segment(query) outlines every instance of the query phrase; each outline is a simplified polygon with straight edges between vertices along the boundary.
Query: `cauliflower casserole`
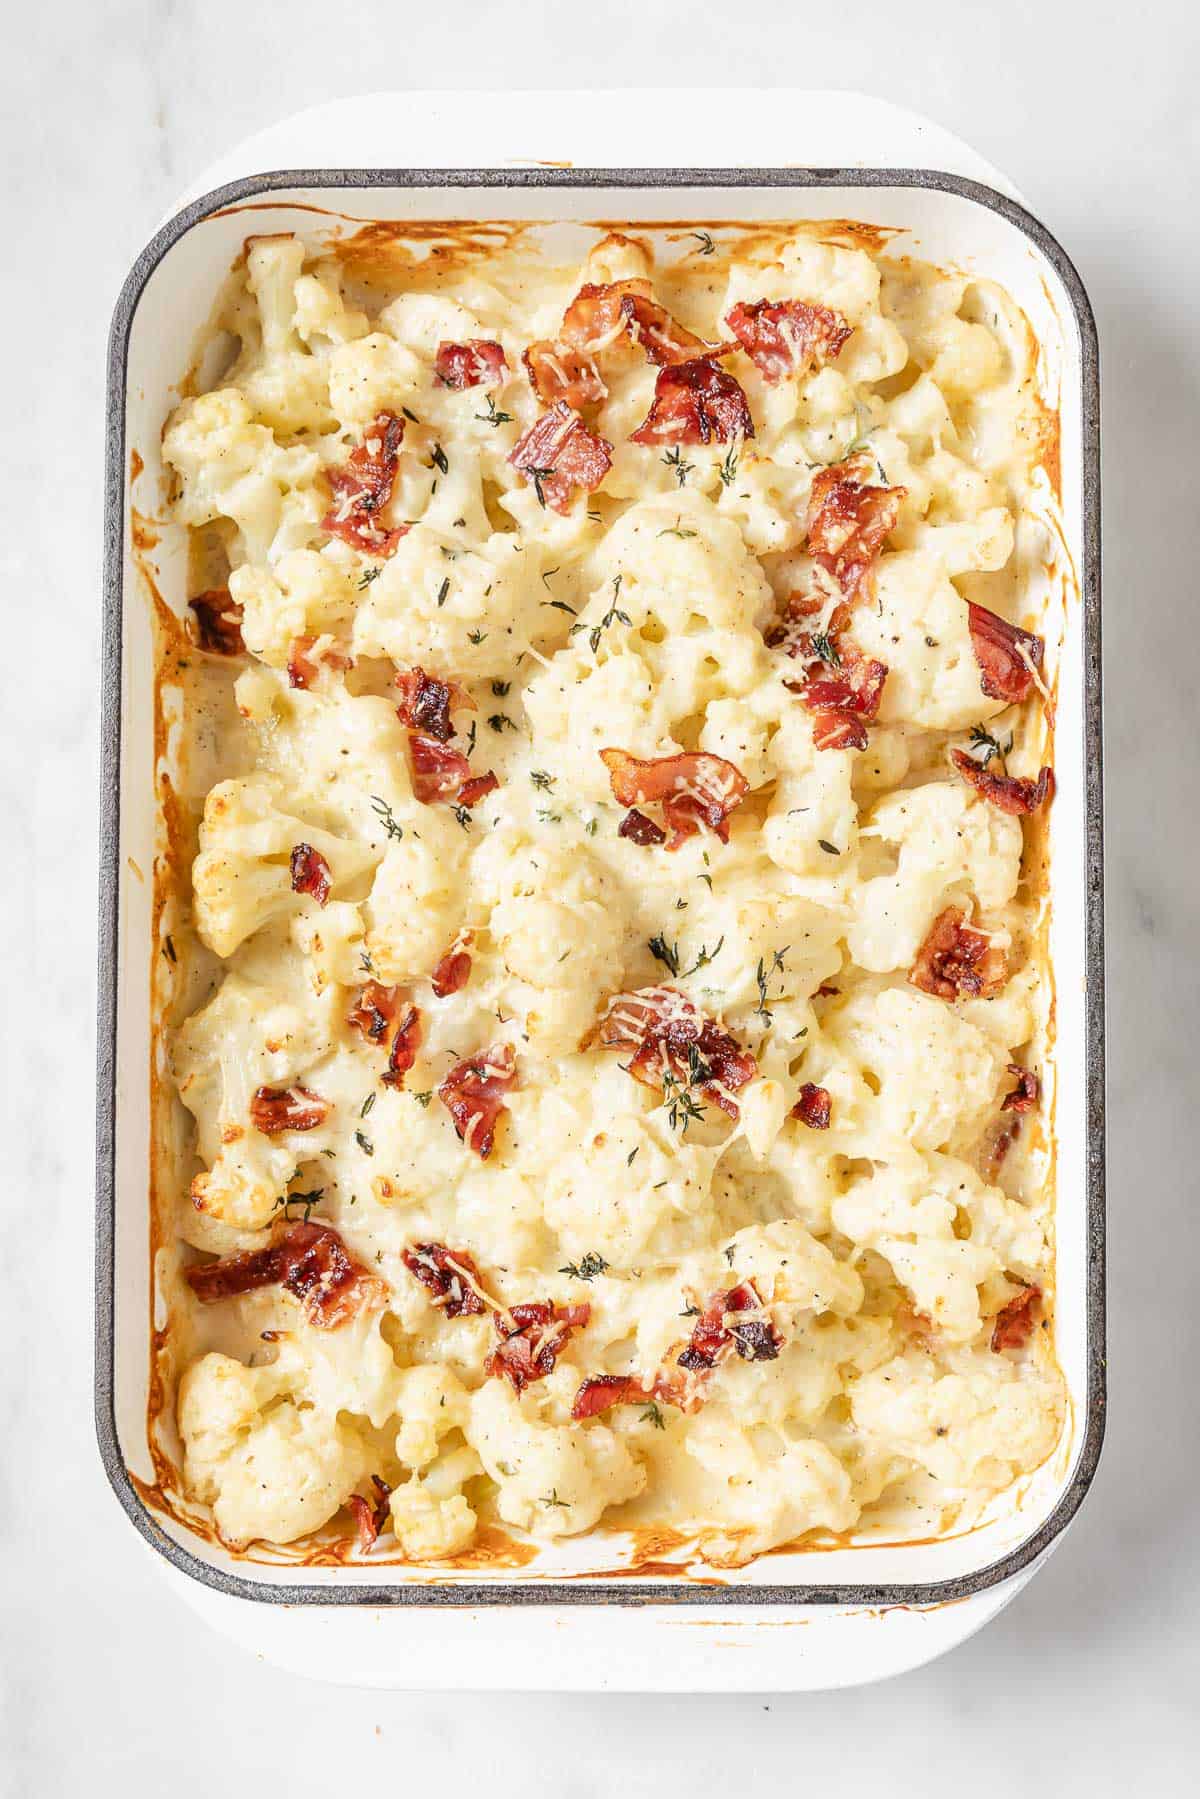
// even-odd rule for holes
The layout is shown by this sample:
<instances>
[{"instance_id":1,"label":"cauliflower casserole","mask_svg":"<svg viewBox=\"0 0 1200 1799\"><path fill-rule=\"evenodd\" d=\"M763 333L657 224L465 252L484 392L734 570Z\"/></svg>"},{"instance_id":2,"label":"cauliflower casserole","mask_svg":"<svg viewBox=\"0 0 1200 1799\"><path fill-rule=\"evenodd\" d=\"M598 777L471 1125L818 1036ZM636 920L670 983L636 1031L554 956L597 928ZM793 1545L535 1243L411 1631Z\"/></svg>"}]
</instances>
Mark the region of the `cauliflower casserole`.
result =
<instances>
[{"instance_id":1,"label":"cauliflower casserole","mask_svg":"<svg viewBox=\"0 0 1200 1799\"><path fill-rule=\"evenodd\" d=\"M230 1547L345 1542L347 1556L468 1562L485 1529L515 1542L659 1525L720 1568L783 1545L960 1524L1049 1455L1062 1430L1063 1388L1054 1358L1044 845L1056 643L1045 634L1030 496L1046 483L1029 326L994 285L887 255L865 230L815 226L589 235L586 259L557 267L527 227L439 256L379 238L367 260L290 235L248 239L196 377L164 429L173 515L191 534L190 636L163 664L183 693L177 831L186 873L164 900L167 1057L186 1159L160 1249L184 1490Z\"/></svg>"}]
</instances>

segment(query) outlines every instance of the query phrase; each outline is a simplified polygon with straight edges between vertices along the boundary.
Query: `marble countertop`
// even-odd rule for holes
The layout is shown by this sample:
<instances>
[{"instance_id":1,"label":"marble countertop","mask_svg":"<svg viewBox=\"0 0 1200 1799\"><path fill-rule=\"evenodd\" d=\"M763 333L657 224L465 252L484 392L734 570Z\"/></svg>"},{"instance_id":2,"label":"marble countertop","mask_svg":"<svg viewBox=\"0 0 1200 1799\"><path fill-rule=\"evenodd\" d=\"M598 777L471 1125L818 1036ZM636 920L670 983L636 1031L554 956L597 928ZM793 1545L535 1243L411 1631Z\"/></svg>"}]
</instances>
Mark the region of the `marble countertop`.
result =
<instances>
[{"instance_id":1,"label":"marble countertop","mask_svg":"<svg viewBox=\"0 0 1200 1799\"><path fill-rule=\"evenodd\" d=\"M1008 1794L1016 1782L1116 1793L1135 1777L1155 1798L1191 1790L1200 1743L1200 1544L1197 1539L1200 1210L1188 1141L1196 1098L1200 885L1189 741L1200 685L1193 555L1200 561L1197 467L1200 126L1194 100L1200 17L1180 0L1133 20L1065 0L1012 0L1001 10L939 0L903 12L874 0L831 14L750 0L731 32L706 5L645 3L631 32L628 6L526 4L519 34L477 0L439 9L357 9L353 28L319 0L261 7L223 0L69 0L51 14L26 13L3 61L7 341L5 528L0 541L10 631L0 779L14 878L5 883L7 1144L14 1157L0 1229L6 1275L0 1388L0 1795L249 1793L265 1786L315 1796L379 1781L461 1780L479 1757L489 1785L551 1777L563 1799L649 1794L674 1799L749 1753L757 1782L864 1787L874 1773L902 1792ZM1110 1036L1110 1412L1107 1447L1094 1491L1059 1552L1004 1615L948 1659L877 1689L795 1698L428 1697L315 1688L224 1646L170 1592L104 1487L91 1427L92 1051L102 376L108 313L129 262L176 194L229 145L287 110L378 87L714 86L733 65L741 85L827 78L928 112L1006 170L1077 261L1100 321L1104 396ZM737 119L713 120L736 163Z\"/></svg>"}]
</instances>

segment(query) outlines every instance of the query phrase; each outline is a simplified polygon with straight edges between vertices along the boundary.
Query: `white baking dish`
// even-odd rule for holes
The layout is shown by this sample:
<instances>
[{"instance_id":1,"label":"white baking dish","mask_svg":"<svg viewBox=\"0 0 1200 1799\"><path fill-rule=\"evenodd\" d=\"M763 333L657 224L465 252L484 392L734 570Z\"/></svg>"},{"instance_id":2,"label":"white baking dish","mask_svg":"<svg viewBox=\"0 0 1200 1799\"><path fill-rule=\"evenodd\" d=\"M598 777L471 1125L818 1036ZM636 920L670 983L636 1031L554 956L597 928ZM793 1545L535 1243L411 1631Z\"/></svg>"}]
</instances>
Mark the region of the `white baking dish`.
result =
<instances>
[{"instance_id":1,"label":"white baking dish","mask_svg":"<svg viewBox=\"0 0 1200 1799\"><path fill-rule=\"evenodd\" d=\"M1098 399L1095 330L1080 282L1062 250L1037 222L1004 195L957 176L908 170L539 170L328 170L245 178L184 208L154 238L133 268L115 313L109 368L99 1071L97 1411L101 1451L116 1493L138 1529L226 1625L282 1661L336 1678L421 1685L729 1687L836 1685L925 1660L996 1611L1077 1510L1096 1466L1103 1426L1103 1086L1099 636ZM715 1584L707 1567L647 1579L621 1574L622 1538L569 1539L521 1569L467 1574L389 1566L348 1568L238 1559L156 1507L146 1428L152 1298L149 1288L150 972L155 943L154 627L145 564L168 607L184 609L187 543L178 529L156 523L150 545L133 517L160 511L160 434L185 359L206 321L217 286L250 233L354 229L349 221L490 218L562 221L858 219L897 231L891 248L998 279L1026 310L1042 345L1042 396L1060 411L1064 577L1074 582L1060 667L1056 758L1060 785L1052 816L1052 953L1057 995L1057 1350L1070 1395L1066 1433L1057 1453L968 1533L921 1543L886 1543L771 1555ZM714 1648L733 1639L755 1652L715 1674ZM783 1657L777 1626L803 1622L809 1629L789 1632ZM145 470L131 480L134 452Z\"/></svg>"}]
</instances>

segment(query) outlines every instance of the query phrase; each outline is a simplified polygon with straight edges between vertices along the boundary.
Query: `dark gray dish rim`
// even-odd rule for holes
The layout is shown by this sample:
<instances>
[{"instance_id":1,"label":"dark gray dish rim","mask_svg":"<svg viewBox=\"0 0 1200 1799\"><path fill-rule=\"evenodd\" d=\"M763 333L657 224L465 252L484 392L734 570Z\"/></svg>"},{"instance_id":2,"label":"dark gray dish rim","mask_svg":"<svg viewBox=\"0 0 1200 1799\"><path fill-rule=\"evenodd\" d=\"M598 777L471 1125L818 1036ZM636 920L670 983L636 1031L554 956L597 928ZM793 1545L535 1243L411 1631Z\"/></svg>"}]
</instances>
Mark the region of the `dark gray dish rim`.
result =
<instances>
[{"instance_id":1,"label":"dark gray dish rim","mask_svg":"<svg viewBox=\"0 0 1200 1799\"><path fill-rule=\"evenodd\" d=\"M505 170L287 170L245 177L190 202L156 233L137 258L119 296L110 333L107 378L99 920L96 1319L95 1417L101 1458L115 1494L137 1530L172 1566L222 1595L281 1605L434 1606L572 1605L919 1606L962 1600L1007 1580L1043 1554L1073 1518L1091 1484L1102 1446L1106 1400L1105 1309L1105 1151L1099 391L1097 334L1090 303L1077 271L1053 235L1023 207L986 185L941 171L798 168L712 170L540 169ZM1087 1376L1084 1436L1075 1473L1053 1511L1035 1533L1005 1557L975 1572L944 1581L859 1585L710 1585L590 1580L511 1583L274 1585L212 1567L173 1540L140 1498L121 1454L115 1419L115 1096L118 964L122 621L126 487L125 400L128 349L133 318L148 279L163 257L192 227L223 208L283 190L392 189L770 188L806 196L825 188L918 188L955 194L998 214L1022 232L1054 267L1071 301L1081 352L1083 537L1081 577L1084 632L1086 816L1087 1292Z\"/></svg>"}]
</instances>

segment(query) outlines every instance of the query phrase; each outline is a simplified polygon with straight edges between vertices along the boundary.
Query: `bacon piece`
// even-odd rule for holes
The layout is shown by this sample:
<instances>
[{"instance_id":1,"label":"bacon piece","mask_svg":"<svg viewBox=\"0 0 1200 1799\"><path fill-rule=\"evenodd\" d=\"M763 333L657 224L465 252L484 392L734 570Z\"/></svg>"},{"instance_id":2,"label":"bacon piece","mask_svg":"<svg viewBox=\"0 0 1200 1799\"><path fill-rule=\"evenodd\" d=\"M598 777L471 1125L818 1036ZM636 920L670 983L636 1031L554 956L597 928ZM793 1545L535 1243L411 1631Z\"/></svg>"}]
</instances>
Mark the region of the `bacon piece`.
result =
<instances>
[{"instance_id":1,"label":"bacon piece","mask_svg":"<svg viewBox=\"0 0 1200 1799\"><path fill-rule=\"evenodd\" d=\"M762 301L734 305L723 321L769 385L795 374L814 372L836 357L853 330L840 313L826 307L797 300L776 302Z\"/></svg>"},{"instance_id":2,"label":"bacon piece","mask_svg":"<svg viewBox=\"0 0 1200 1799\"><path fill-rule=\"evenodd\" d=\"M1019 1064L1011 1063L1006 1066L1017 1082L1016 1088L1006 1095L1002 1103L1002 1111L1025 1113L1035 1109L1040 1099L1041 1091L1041 1081L1037 1072Z\"/></svg>"},{"instance_id":3,"label":"bacon piece","mask_svg":"<svg viewBox=\"0 0 1200 1799\"><path fill-rule=\"evenodd\" d=\"M243 607L233 600L227 587L205 591L189 600L188 605L195 615L196 635L200 648L209 653L224 656L235 656L246 652L241 630L243 615Z\"/></svg>"},{"instance_id":4,"label":"bacon piece","mask_svg":"<svg viewBox=\"0 0 1200 1799\"><path fill-rule=\"evenodd\" d=\"M440 800L471 808L500 784L491 771L481 776L471 776L469 763L465 755L422 733L410 731L409 738L414 796L423 803L433 803Z\"/></svg>"},{"instance_id":5,"label":"bacon piece","mask_svg":"<svg viewBox=\"0 0 1200 1799\"><path fill-rule=\"evenodd\" d=\"M831 1122L831 1096L827 1089L807 1081L801 1086L798 1099L791 1111L790 1116L801 1121L811 1129L822 1130L829 1129Z\"/></svg>"},{"instance_id":6,"label":"bacon piece","mask_svg":"<svg viewBox=\"0 0 1200 1799\"><path fill-rule=\"evenodd\" d=\"M268 1285L281 1284L301 1302L309 1322L319 1329L335 1329L349 1320L381 1292L381 1283L350 1255L337 1231L311 1222L295 1222L279 1226L270 1246L242 1253L184 1271L189 1284L201 1301L212 1302Z\"/></svg>"},{"instance_id":7,"label":"bacon piece","mask_svg":"<svg viewBox=\"0 0 1200 1799\"><path fill-rule=\"evenodd\" d=\"M396 1016L399 989L394 986L386 986L370 978L360 990L354 1006L347 1019L348 1023L363 1034L370 1042L378 1044L385 1041Z\"/></svg>"},{"instance_id":8,"label":"bacon piece","mask_svg":"<svg viewBox=\"0 0 1200 1799\"><path fill-rule=\"evenodd\" d=\"M854 460L820 470L812 482L806 525L808 550L817 564L850 600L868 594L870 577L885 540L897 522L906 488L868 484L858 477L869 472L865 461Z\"/></svg>"},{"instance_id":9,"label":"bacon piece","mask_svg":"<svg viewBox=\"0 0 1200 1799\"><path fill-rule=\"evenodd\" d=\"M624 816L618 828L618 836L631 841L643 847L659 845L666 841L666 832L652 820L637 809L630 809Z\"/></svg>"},{"instance_id":10,"label":"bacon piece","mask_svg":"<svg viewBox=\"0 0 1200 1799\"><path fill-rule=\"evenodd\" d=\"M724 443L736 438L754 438L755 430L744 390L735 379L706 356L661 368L650 410L643 424L631 434L629 441L643 445Z\"/></svg>"},{"instance_id":11,"label":"bacon piece","mask_svg":"<svg viewBox=\"0 0 1200 1799\"><path fill-rule=\"evenodd\" d=\"M464 783L458 795L458 804L470 810L490 793L497 790L500 784L498 777L490 771L482 775L474 777Z\"/></svg>"},{"instance_id":12,"label":"bacon piece","mask_svg":"<svg viewBox=\"0 0 1200 1799\"><path fill-rule=\"evenodd\" d=\"M1001 989L1007 976L1006 959L1002 950L993 947L988 936L968 925L962 908L950 905L940 913L920 947L909 977L910 982L924 991L950 1001L963 997L991 997Z\"/></svg>"},{"instance_id":13,"label":"bacon piece","mask_svg":"<svg viewBox=\"0 0 1200 1799\"><path fill-rule=\"evenodd\" d=\"M451 1115L457 1134L467 1147L485 1161L491 1154L497 1120L505 1109L504 1098L516 1082L515 1054L510 1044L502 1044L457 1064L438 1087L438 1095Z\"/></svg>"},{"instance_id":14,"label":"bacon piece","mask_svg":"<svg viewBox=\"0 0 1200 1799\"><path fill-rule=\"evenodd\" d=\"M995 774L972 758L968 753L955 749L950 754L955 767L967 782L988 801L1012 816L1029 815L1036 811L1048 800L1053 798L1055 783L1053 771L1049 766L1043 766L1036 780Z\"/></svg>"},{"instance_id":15,"label":"bacon piece","mask_svg":"<svg viewBox=\"0 0 1200 1799\"><path fill-rule=\"evenodd\" d=\"M431 978L433 991L436 997L445 998L462 990L468 982L472 966L472 959L469 950L473 940L473 934L469 929L459 933L454 942L436 965Z\"/></svg>"},{"instance_id":16,"label":"bacon piece","mask_svg":"<svg viewBox=\"0 0 1200 1799\"><path fill-rule=\"evenodd\" d=\"M1005 1305L995 1317L990 1347L998 1354L1011 1348L1021 1349L1027 1342L1035 1324L1034 1314L1041 1297L1041 1288L1034 1284L1028 1286Z\"/></svg>"},{"instance_id":17,"label":"bacon piece","mask_svg":"<svg viewBox=\"0 0 1200 1799\"><path fill-rule=\"evenodd\" d=\"M486 1309L477 1289L481 1284L476 1263L466 1251L448 1249L446 1245L435 1242L422 1242L402 1251L401 1259L408 1270L431 1294L433 1303L450 1318L479 1315Z\"/></svg>"},{"instance_id":18,"label":"bacon piece","mask_svg":"<svg viewBox=\"0 0 1200 1799\"><path fill-rule=\"evenodd\" d=\"M599 1025L599 1040L603 1048L634 1051L628 1070L642 1085L662 1090L666 1076L702 1094L736 1121L740 1110L732 1096L758 1073L755 1058L713 1020L700 1012L680 989L660 985L613 997Z\"/></svg>"},{"instance_id":19,"label":"bacon piece","mask_svg":"<svg viewBox=\"0 0 1200 1799\"><path fill-rule=\"evenodd\" d=\"M401 1259L408 1270L431 1294L433 1303L450 1318L479 1315L486 1309L477 1289L482 1285L474 1259L465 1251L451 1250L439 1242L422 1242L402 1251Z\"/></svg>"},{"instance_id":20,"label":"bacon piece","mask_svg":"<svg viewBox=\"0 0 1200 1799\"><path fill-rule=\"evenodd\" d=\"M887 665L862 653L843 630L828 639L838 660L835 666L818 657L806 664L802 681L785 683L789 690L797 694L805 708L813 713L813 741L816 749L866 749L869 740L864 721L876 718L888 672ZM794 656L802 652L802 638L788 652Z\"/></svg>"},{"instance_id":21,"label":"bacon piece","mask_svg":"<svg viewBox=\"0 0 1200 1799\"><path fill-rule=\"evenodd\" d=\"M593 360L585 354L573 350L566 345L538 339L529 345L523 355L523 362L531 385L542 404L551 408L560 402L577 411L586 405L601 401L606 397L607 389Z\"/></svg>"},{"instance_id":22,"label":"bacon piece","mask_svg":"<svg viewBox=\"0 0 1200 1799\"><path fill-rule=\"evenodd\" d=\"M355 1517L359 1548L363 1554L370 1552L389 1519L391 1486L379 1476L373 1475L371 1479L378 1496L375 1504L363 1496L356 1494L351 1495L347 1503Z\"/></svg>"},{"instance_id":23,"label":"bacon piece","mask_svg":"<svg viewBox=\"0 0 1200 1799\"><path fill-rule=\"evenodd\" d=\"M585 1303L560 1307L545 1301L519 1304L492 1314L501 1343L484 1364L486 1376L506 1376L518 1393L531 1383L551 1373L573 1330L585 1326L590 1316L590 1306Z\"/></svg>"},{"instance_id":24,"label":"bacon piece","mask_svg":"<svg viewBox=\"0 0 1200 1799\"><path fill-rule=\"evenodd\" d=\"M586 1378L576 1393L572 1406L571 1415L573 1420L582 1421L599 1415L617 1405L631 1403L649 1403L655 1396L655 1389L646 1387L635 1375L601 1375Z\"/></svg>"},{"instance_id":25,"label":"bacon piece","mask_svg":"<svg viewBox=\"0 0 1200 1799\"><path fill-rule=\"evenodd\" d=\"M307 843L298 843L292 850L290 861L290 878L293 891L315 898L319 906L325 907L331 888L331 872L325 858Z\"/></svg>"},{"instance_id":26,"label":"bacon piece","mask_svg":"<svg viewBox=\"0 0 1200 1799\"><path fill-rule=\"evenodd\" d=\"M609 771L612 793L620 805L632 807L639 803L661 802L666 823L673 833L667 849L674 850L705 825L724 843L729 839L728 817L749 792L749 782L736 766L720 757L702 752L683 753L642 760L621 749L609 748L599 752Z\"/></svg>"},{"instance_id":27,"label":"bacon piece","mask_svg":"<svg viewBox=\"0 0 1200 1799\"><path fill-rule=\"evenodd\" d=\"M315 684L323 668L344 670L354 666L354 657L330 640L316 655L313 648L322 640L312 635L294 638L290 644L287 668L289 686L307 691Z\"/></svg>"},{"instance_id":28,"label":"bacon piece","mask_svg":"<svg viewBox=\"0 0 1200 1799\"><path fill-rule=\"evenodd\" d=\"M677 1365L691 1372L708 1372L733 1349L743 1360L769 1360L777 1357L784 1340L765 1313L759 1295L750 1281L711 1295L686 1347L677 1358Z\"/></svg>"},{"instance_id":29,"label":"bacon piece","mask_svg":"<svg viewBox=\"0 0 1200 1799\"><path fill-rule=\"evenodd\" d=\"M291 1132L304 1132L320 1127L331 1110L330 1102L303 1086L297 1085L286 1089L279 1089L263 1086L256 1089L250 1104L250 1122L255 1129L268 1136L275 1136Z\"/></svg>"},{"instance_id":30,"label":"bacon piece","mask_svg":"<svg viewBox=\"0 0 1200 1799\"><path fill-rule=\"evenodd\" d=\"M400 691L402 699L397 714L406 727L431 736L443 744L455 733L450 714L457 709L476 709L475 701L457 681L449 680L443 681L429 675L418 665L411 669L398 671L393 683Z\"/></svg>"},{"instance_id":31,"label":"bacon piece","mask_svg":"<svg viewBox=\"0 0 1200 1799\"><path fill-rule=\"evenodd\" d=\"M988 697L1012 704L1024 702L1035 683L1035 670L1040 670L1044 659L1044 639L1012 624L980 605L968 602L969 629L973 650L981 672L981 689Z\"/></svg>"},{"instance_id":32,"label":"bacon piece","mask_svg":"<svg viewBox=\"0 0 1200 1799\"><path fill-rule=\"evenodd\" d=\"M363 554L381 558L389 557L410 527L406 525L389 529L379 524L378 515L391 499L405 427L404 419L389 411L381 411L365 432L362 443L350 453L346 468L326 471L335 503L322 520L320 529L338 537Z\"/></svg>"},{"instance_id":33,"label":"bacon piece","mask_svg":"<svg viewBox=\"0 0 1200 1799\"><path fill-rule=\"evenodd\" d=\"M592 358L613 345L624 331L635 345L641 348L650 362L658 366L669 366L722 353L720 346L710 346L680 325L654 297L650 282L641 277L607 284L585 284L565 311L560 332L561 345Z\"/></svg>"},{"instance_id":34,"label":"bacon piece","mask_svg":"<svg viewBox=\"0 0 1200 1799\"><path fill-rule=\"evenodd\" d=\"M461 390L480 385L490 386L498 384L503 378L508 366L502 346L493 340L473 339L463 343L443 341L438 346L435 358L435 373L439 381L448 388Z\"/></svg>"},{"instance_id":35,"label":"bacon piece","mask_svg":"<svg viewBox=\"0 0 1200 1799\"><path fill-rule=\"evenodd\" d=\"M541 502L564 515L570 508L573 490L578 487L590 494L601 484L611 466L611 443L590 431L566 403L559 401L526 431L509 456L509 463L532 479Z\"/></svg>"},{"instance_id":36,"label":"bacon piece","mask_svg":"<svg viewBox=\"0 0 1200 1799\"><path fill-rule=\"evenodd\" d=\"M405 1077L414 1065L422 1038L422 1025L421 1014L416 1006L409 1003L405 1007L398 1020L389 1051L387 1067L382 1077L384 1084L396 1088L403 1088Z\"/></svg>"},{"instance_id":37,"label":"bacon piece","mask_svg":"<svg viewBox=\"0 0 1200 1799\"><path fill-rule=\"evenodd\" d=\"M621 312L631 340L643 350L649 362L658 367L669 367L709 358L722 353L722 347L710 345L681 326L662 305L647 294L629 290L621 298ZM629 283L631 290L638 284Z\"/></svg>"}]
</instances>

